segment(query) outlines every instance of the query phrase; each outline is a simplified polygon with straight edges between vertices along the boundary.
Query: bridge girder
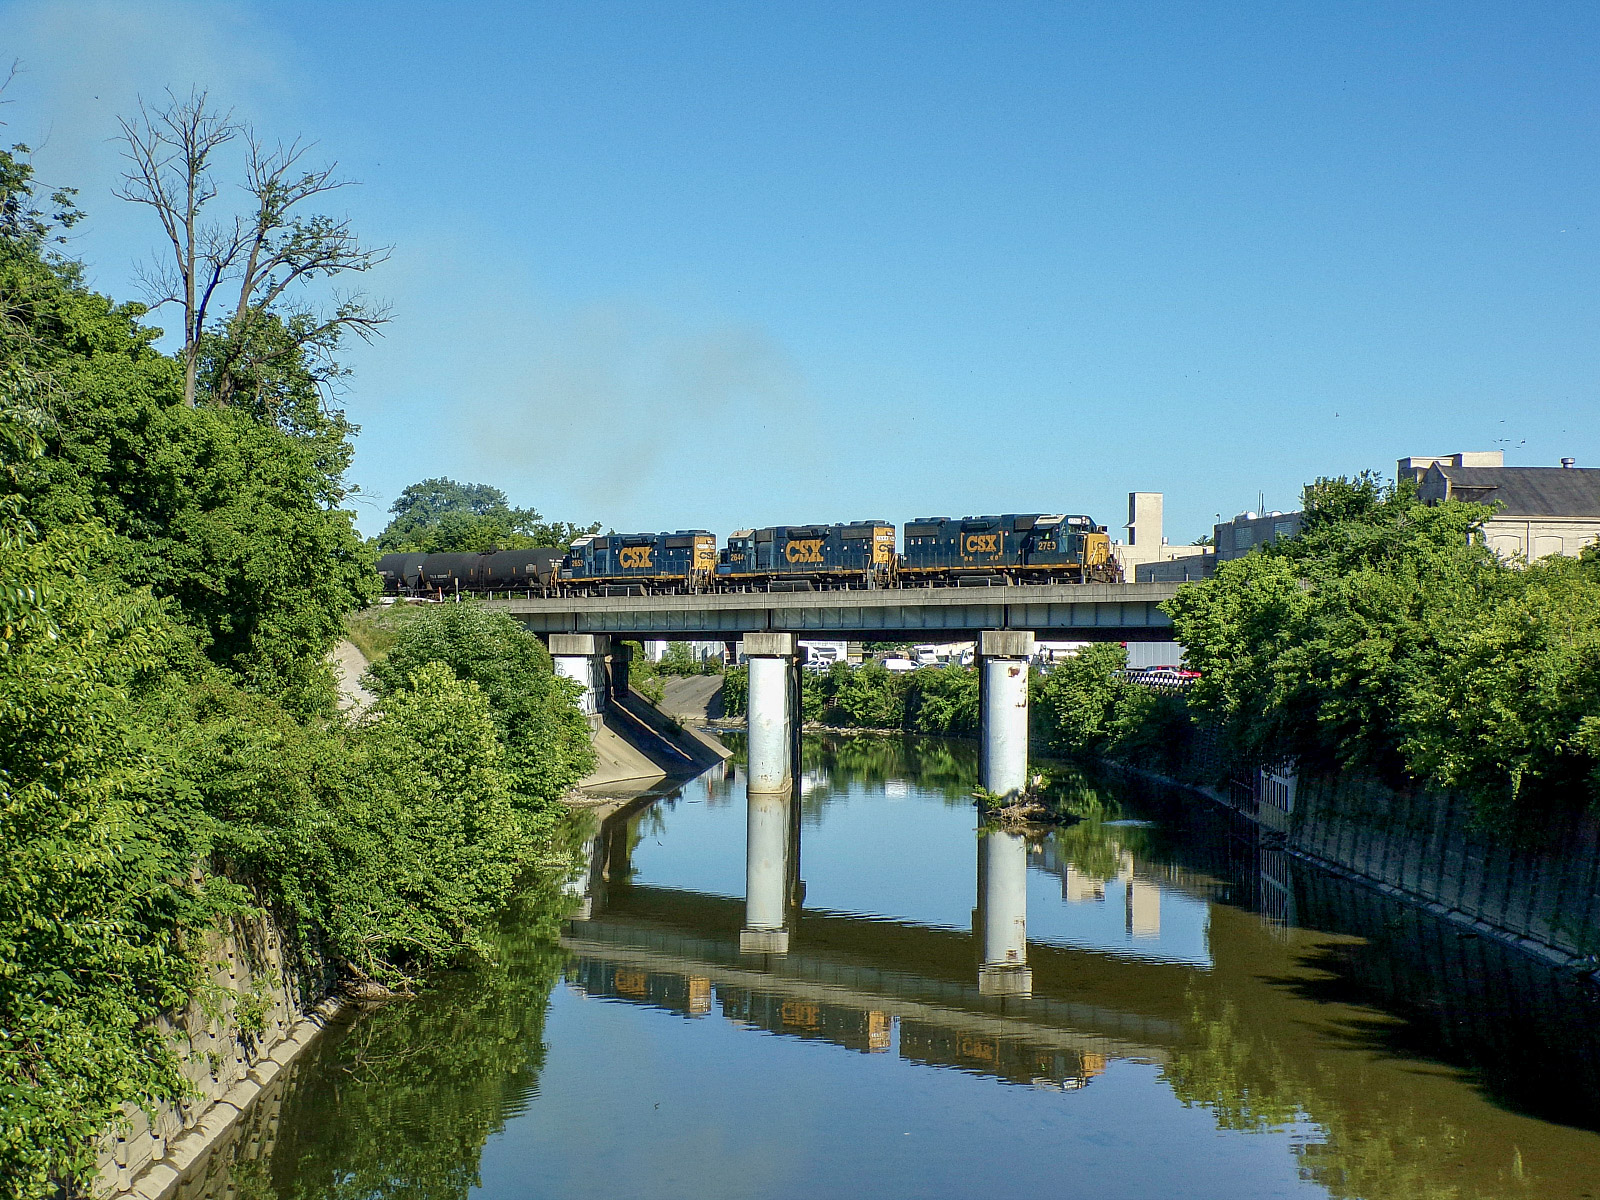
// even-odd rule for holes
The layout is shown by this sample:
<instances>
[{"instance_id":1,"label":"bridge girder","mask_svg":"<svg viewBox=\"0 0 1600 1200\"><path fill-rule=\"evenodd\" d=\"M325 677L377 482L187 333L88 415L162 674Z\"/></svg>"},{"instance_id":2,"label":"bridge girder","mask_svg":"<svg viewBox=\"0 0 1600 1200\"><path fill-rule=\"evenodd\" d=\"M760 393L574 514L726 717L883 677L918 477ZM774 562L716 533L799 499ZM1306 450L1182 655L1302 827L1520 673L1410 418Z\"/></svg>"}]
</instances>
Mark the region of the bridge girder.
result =
<instances>
[{"instance_id":1,"label":"bridge girder","mask_svg":"<svg viewBox=\"0 0 1600 1200\"><path fill-rule=\"evenodd\" d=\"M826 639L945 640L986 630L1028 630L1044 640L1171 640L1171 619L1158 606L1176 594L1178 583L1137 583L1133 584L1031 585L984 589L954 588L808 592L763 592L686 595L531 598L487 601L488 606L508 612L535 633L603 633L615 636L672 640L709 639L731 640L748 633L779 631Z\"/></svg>"}]
</instances>

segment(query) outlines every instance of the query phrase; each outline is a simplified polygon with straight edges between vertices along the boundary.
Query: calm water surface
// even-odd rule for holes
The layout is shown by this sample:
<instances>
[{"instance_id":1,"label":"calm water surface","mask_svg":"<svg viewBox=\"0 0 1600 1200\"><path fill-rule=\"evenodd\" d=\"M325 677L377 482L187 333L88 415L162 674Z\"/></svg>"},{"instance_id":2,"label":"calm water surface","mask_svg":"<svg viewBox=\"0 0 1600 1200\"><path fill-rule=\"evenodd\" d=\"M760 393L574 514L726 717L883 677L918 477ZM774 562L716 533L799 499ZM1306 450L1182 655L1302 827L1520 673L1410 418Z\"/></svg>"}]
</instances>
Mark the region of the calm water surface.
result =
<instances>
[{"instance_id":1,"label":"calm water surface","mask_svg":"<svg viewBox=\"0 0 1600 1200\"><path fill-rule=\"evenodd\" d=\"M1374 1200L1585 1197L1600 1194L1600 1010L1591 991L1524 958L1292 861L1195 799L1081 779L1070 786L1081 823L1031 839L980 830L969 796L976 770L971 748L944 742L855 738L808 740L801 796L748 811L742 776L731 766L593 831L572 900L578 917L558 929L523 914L508 924L498 966L452 976L419 1002L392 1006L333 1029L258 1114L233 1163L207 1186L276 1197L882 1197L1053 1196L1115 1198L1365 1197Z\"/></svg>"}]
</instances>

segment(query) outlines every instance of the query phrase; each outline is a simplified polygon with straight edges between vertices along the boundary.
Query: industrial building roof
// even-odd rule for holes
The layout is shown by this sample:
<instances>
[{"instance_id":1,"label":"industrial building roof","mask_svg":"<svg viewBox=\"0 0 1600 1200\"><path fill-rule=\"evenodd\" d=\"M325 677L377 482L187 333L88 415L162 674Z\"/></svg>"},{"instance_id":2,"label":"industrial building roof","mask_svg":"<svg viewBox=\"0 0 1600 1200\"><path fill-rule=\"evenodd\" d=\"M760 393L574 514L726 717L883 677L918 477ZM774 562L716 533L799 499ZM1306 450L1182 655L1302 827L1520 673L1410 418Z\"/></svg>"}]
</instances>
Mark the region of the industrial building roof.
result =
<instances>
[{"instance_id":1,"label":"industrial building roof","mask_svg":"<svg viewBox=\"0 0 1600 1200\"><path fill-rule=\"evenodd\" d=\"M1428 469L1420 490L1420 499L1430 503L1445 499L1501 504L1501 515L1539 517L1581 517L1600 518L1600 469L1564 467L1455 467L1436 464Z\"/></svg>"}]
</instances>

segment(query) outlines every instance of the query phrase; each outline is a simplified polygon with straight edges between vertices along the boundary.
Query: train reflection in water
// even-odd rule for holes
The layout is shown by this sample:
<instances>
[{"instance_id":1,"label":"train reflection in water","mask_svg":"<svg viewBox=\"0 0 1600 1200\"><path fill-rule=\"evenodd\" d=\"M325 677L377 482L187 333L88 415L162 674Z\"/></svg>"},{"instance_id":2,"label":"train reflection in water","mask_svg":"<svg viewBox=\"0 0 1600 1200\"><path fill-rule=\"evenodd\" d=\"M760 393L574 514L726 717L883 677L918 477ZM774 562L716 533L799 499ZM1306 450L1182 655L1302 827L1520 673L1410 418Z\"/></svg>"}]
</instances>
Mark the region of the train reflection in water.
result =
<instances>
[{"instance_id":1,"label":"train reflection in water","mask_svg":"<svg viewBox=\"0 0 1600 1200\"><path fill-rule=\"evenodd\" d=\"M891 944L915 935L907 927L803 909L805 885L800 872L803 796L747 795L743 911L729 898L632 886L631 853L637 839L636 821L624 816L604 824L587 844L590 865L576 918L562 941L576 956L568 971L568 985L586 994L697 1018L716 1015L737 1025L789 1037L820 1040L863 1053L896 1052L903 1059L1034 1087L1077 1091L1103 1072L1113 1056L1160 1063L1167 1056L1159 1043L1176 1035L1176 1025L1032 995L1027 932L1028 874L1059 875L1064 899L1104 902L1108 884L1123 884L1129 934L1146 938L1160 928L1160 888L1136 876L1133 854L1125 849L1103 857L1105 874L1052 841L994 829L977 829L972 934L964 938L973 964L963 982L915 970L908 961L920 956ZM873 952L845 948L830 932L843 924L879 934Z\"/></svg>"},{"instance_id":2,"label":"train reflection in water","mask_svg":"<svg viewBox=\"0 0 1600 1200\"><path fill-rule=\"evenodd\" d=\"M235 1200L242 1195L519 1200L544 1180L560 1196L705 1196L730 1147L759 1134L754 1161L781 1163L781 1176L726 1175L734 1195L986 1195L1002 1150L1010 1191L1142 1195L1584 1200L1592 1196L1600 1152L1600 993L1577 976L1285 855L1229 810L1128 781L1087 781L1070 799L1082 821L1026 843L1025 960L1031 995L983 993L983 944L970 745L932 740L807 737L804 750L808 789L784 816L803 837L782 844L784 953L739 949L753 914L748 902L749 814L738 775L699 778L677 795L607 821L590 840L583 917L567 926L561 955L545 943L536 897L496 933L494 960L440 976L412 1002L374 1007L335 1022L236 1125L232 1141L186 1175L174 1200ZM605 1149L574 1131L600 1130Z\"/></svg>"}]
</instances>

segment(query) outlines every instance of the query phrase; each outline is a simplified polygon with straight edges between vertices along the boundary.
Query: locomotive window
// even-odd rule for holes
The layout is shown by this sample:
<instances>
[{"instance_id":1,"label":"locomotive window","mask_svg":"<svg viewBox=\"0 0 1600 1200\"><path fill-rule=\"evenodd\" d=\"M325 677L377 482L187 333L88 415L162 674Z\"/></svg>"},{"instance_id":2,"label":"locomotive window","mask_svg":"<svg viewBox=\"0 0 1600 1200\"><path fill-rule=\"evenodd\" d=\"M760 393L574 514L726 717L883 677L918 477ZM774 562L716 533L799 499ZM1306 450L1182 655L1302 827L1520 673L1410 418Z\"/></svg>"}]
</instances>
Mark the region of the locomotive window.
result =
<instances>
[{"instance_id":1,"label":"locomotive window","mask_svg":"<svg viewBox=\"0 0 1600 1200\"><path fill-rule=\"evenodd\" d=\"M667 549L678 549L692 547L694 538L686 536L684 537L669 537L665 543Z\"/></svg>"}]
</instances>

